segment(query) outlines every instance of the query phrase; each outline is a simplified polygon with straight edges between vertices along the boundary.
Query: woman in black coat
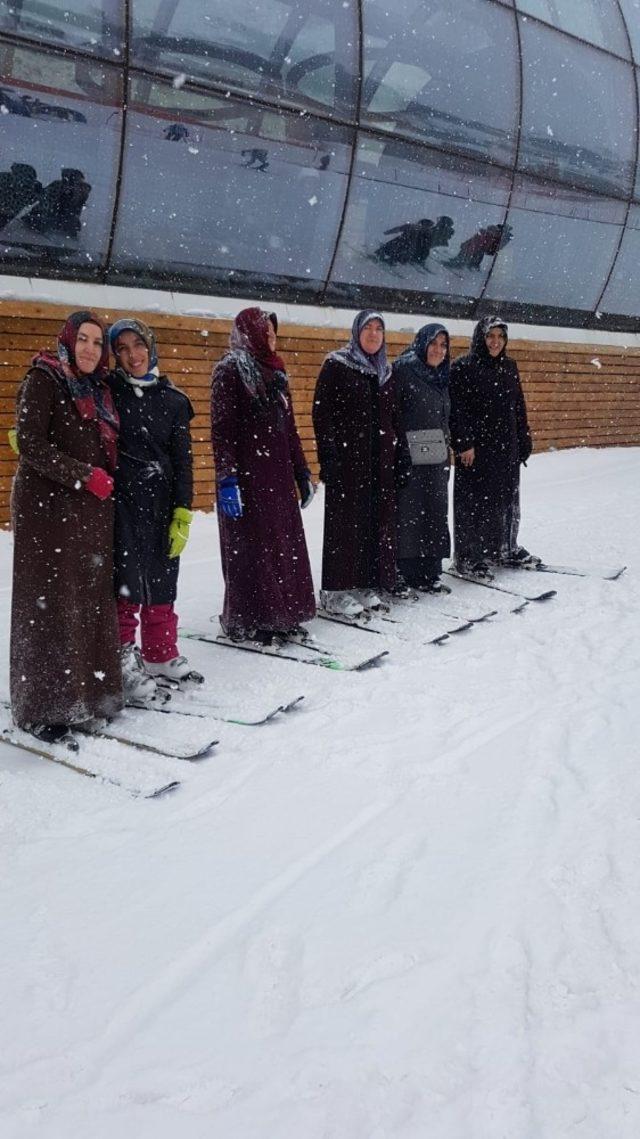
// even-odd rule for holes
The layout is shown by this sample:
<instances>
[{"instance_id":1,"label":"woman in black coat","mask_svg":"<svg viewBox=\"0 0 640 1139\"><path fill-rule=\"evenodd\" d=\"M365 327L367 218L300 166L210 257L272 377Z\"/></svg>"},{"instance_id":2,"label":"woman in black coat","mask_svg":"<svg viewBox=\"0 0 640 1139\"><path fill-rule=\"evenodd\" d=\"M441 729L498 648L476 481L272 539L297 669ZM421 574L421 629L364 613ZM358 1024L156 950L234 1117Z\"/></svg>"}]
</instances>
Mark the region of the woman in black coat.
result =
<instances>
[{"instance_id":1,"label":"woman in black coat","mask_svg":"<svg viewBox=\"0 0 640 1139\"><path fill-rule=\"evenodd\" d=\"M486 316L475 327L469 354L453 362L450 379L452 444L456 455L454 490L454 528L455 568L460 572L491 579L490 566L534 564L541 561L518 544L520 464L527 461L533 449L527 418L526 407L516 362L506 355L508 326L496 316Z\"/></svg>"},{"instance_id":2,"label":"woman in black coat","mask_svg":"<svg viewBox=\"0 0 640 1139\"><path fill-rule=\"evenodd\" d=\"M439 580L442 569L442 558L450 555L450 538L448 526L449 434L449 335L442 324L432 323L420 329L410 347L393 365L398 428L405 435L411 460L410 475L398 492L398 541L397 550L399 574L409 586L427 592L450 592Z\"/></svg>"},{"instance_id":3,"label":"woman in black coat","mask_svg":"<svg viewBox=\"0 0 640 1139\"><path fill-rule=\"evenodd\" d=\"M123 318L110 327L109 340L118 365L111 375L111 388L121 424L115 480L115 578L125 694L129 700L151 698L156 686L152 677L165 676L178 681L192 674L186 658L179 654L177 639L178 617L174 610L179 568L179 557L187 542L192 515L193 484L190 421L194 414L189 399L158 371L154 332L144 323L134 318ZM134 643L140 620L142 656Z\"/></svg>"},{"instance_id":4,"label":"woman in black coat","mask_svg":"<svg viewBox=\"0 0 640 1139\"><path fill-rule=\"evenodd\" d=\"M380 593L393 590L396 582L395 549L395 469L397 438L391 369L386 358L384 321L379 313L366 309L355 316L350 344L329 354L320 371L314 395L313 420L320 463L320 478L326 486L322 571L321 606L341 616L358 617L366 609L377 609L386 605Z\"/></svg>"}]
</instances>

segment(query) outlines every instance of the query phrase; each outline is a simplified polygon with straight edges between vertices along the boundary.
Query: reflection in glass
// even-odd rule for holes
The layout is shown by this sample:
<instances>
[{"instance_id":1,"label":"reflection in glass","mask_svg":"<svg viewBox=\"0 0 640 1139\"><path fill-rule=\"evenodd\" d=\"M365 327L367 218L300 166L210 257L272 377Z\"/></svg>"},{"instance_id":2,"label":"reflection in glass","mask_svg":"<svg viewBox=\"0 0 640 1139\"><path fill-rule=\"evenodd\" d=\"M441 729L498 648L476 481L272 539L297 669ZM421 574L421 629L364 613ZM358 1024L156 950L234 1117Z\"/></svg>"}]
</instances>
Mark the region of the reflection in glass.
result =
<instances>
[{"instance_id":1,"label":"reflection in glass","mask_svg":"<svg viewBox=\"0 0 640 1139\"><path fill-rule=\"evenodd\" d=\"M631 67L613 57L559 35L535 22L523 19L521 27L524 75L523 126L519 161L521 168L543 177L550 177L571 185L617 196L630 193L634 169L637 108Z\"/></svg>"},{"instance_id":2,"label":"reflection in glass","mask_svg":"<svg viewBox=\"0 0 640 1139\"><path fill-rule=\"evenodd\" d=\"M640 263L640 207L635 205L631 208L620 250L610 279L599 307L604 313L621 314L637 317L640 310L640 275L637 268Z\"/></svg>"},{"instance_id":3,"label":"reflection in glass","mask_svg":"<svg viewBox=\"0 0 640 1139\"><path fill-rule=\"evenodd\" d=\"M572 190L521 177L517 179L507 221L512 231L512 240L496 260L486 291L486 298L526 304L593 310L612 264L627 206L623 202L594 197Z\"/></svg>"},{"instance_id":4,"label":"reflection in glass","mask_svg":"<svg viewBox=\"0 0 640 1139\"><path fill-rule=\"evenodd\" d=\"M265 98L282 97L296 104L332 109L346 116L353 116L357 65L357 21L355 0L262 0L258 6L253 0L135 0L133 7L132 61L189 75L195 79L224 83L259 94Z\"/></svg>"},{"instance_id":5,"label":"reflection in glass","mask_svg":"<svg viewBox=\"0 0 640 1139\"><path fill-rule=\"evenodd\" d=\"M255 288L285 280L302 296L316 295L328 271L343 205L350 154L349 130L302 115L266 109L228 99L195 94L156 83L147 92L145 80L135 79L127 122L123 194L114 249L115 272L137 269L178 282L215 282L220 287Z\"/></svg>"},{"instance_id":6,"label":"reflection in glass","mask_svg":"<svg viewBox=\"0 0 640 1139\"><path fill-rule=\"evenodd\" d=\"M436 154L412 144L362 137L358 148L348 209L332 277L332 281L397 290L478 297L500 244L510 180L505 172L484 167L471 161Z\"/></svg>"},{"instance_id":7,"label":"reflection in glass","mask_svg":"<svg viewBox=\"0 0 640 1139\"><path fill-rule=\"evenodd\" d=\"M519 95L516 32L513 15L506 7L480 0L399 0L369 0L363 9L365 77L362 96L362 122L392 132L417 136L437 146L510 164L514 158Z\"/></svg>"},{"instance_id":8,"label":"reflection in glass","mask_svg":"<svg viewBox=\"0 0 640 1139\"><path fill-rule=\"evenodd\" d=\"M570 33L600 47L604 47L629 59L629 46L617 0L517 0L517 6L520 11L533 15L562 30Z\"/></svg>"},{"instance_id":9,"label":"reflection in glass","mask_svg":"<svg viewBox=\"0 0 640 1139\"><path fill-rule=\"evenodd\" d=\"M120 74L96 63L80 62L18 48L10 50L11 74L2 76L0 95L3 134L2 167L0 171L0 251L6 263L30 263L47 267L66 265L82 266L83 272L97 270L104 262L113 209L121 119Z\"/></svg>"},{"instance_id":10,"label":"reflection in glass","mask_svg":"<svg viewBox=\"0 0 640 1139\"><path fill-rule=\"evenodd\" d=\"M0 5L0 30L7 30L42 42L71 47L78 47L94 54L105 55L114 60L122 58L124 22L123 13L123 0L66 0L62 3L56 3L52 0L4 0Z\"/></svg>"}]
</instances>

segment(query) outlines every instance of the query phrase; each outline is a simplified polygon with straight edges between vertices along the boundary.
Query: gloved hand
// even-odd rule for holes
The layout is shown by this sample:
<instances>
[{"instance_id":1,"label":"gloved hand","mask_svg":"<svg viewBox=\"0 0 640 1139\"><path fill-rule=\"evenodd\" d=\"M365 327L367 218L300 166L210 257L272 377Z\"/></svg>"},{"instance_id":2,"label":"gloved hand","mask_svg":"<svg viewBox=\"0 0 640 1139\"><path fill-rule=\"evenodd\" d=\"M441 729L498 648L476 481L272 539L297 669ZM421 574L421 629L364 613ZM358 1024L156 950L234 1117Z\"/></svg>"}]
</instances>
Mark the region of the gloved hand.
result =
<instances>
[{"instance_id":1,"label":"gloved hand","mask_svg":"<svg viewBox=\"0 0 640 1139\"><path fill-rule=\"evenodd\" d=\"M93 467L89 477L84 483L84 488L100 499L105 500L109 498L113 491L114 483L112 478L104 469L97 467Z\"/></svg>"},{"instance_id":2,"label":"gloved hand","mask_svg":"<svg viewBox=\"0 0 640 1139\"><path fill-rule=\"evenodd\" d=\"M16 455L19 455L19 448L17 438L17 432L16 428L10 428L7 433L9 445Z\"/></svg>"},{"instance_id":3,"label":"gloved hand","mask_svg":"<svg viewBox=\"0 0 640 1139\"><path fill-rule=\"evenodd\" d=\"M243 511L243 505L237 478L234 476L229 476L221 481L218 486L218 506L221 512L228 517L235 519L242 517Z\"/></svg>"},{"instance_id":4,"label":"gloved hand","mask_svg":"<svg viewBox=\"0 0 640 1139\"><path fill-rule=\"evenodd\" d=\"M169 550L168 557L171 559L180 556L186 546L189 536L189 531L193 516L193 512L183 507L175 507L173 513L172 518L169 528Z\"/></svg>"},{"instance_id":5,"label":"gloved hand","mask_svg":"<svg viewBox=\"0 0 640 1139\"><path fill-rule=\"evenodd\" d=\"M300 493L300 508L305 509L311 502L315 494L316 488L312 481L310 471L305 471L302 475L296 478L296 482Z\"/></svg>"}]
</instances>

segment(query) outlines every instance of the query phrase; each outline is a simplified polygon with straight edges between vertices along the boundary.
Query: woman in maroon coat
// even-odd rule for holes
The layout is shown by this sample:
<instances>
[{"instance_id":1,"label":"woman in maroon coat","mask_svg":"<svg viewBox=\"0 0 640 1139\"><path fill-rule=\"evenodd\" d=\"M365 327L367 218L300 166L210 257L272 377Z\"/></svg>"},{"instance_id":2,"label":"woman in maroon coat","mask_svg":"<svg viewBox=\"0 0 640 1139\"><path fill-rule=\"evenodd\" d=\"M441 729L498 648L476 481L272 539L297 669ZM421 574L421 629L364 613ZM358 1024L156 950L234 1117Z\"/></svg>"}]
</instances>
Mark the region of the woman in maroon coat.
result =
<instances>
[{"instance_id":1,"label":"woman in maroon coat","mask_svg":"<svg viewBox=\"0 0 640 1139\"><path fill-rule=\"evenodd\" d=\"M73 745L68 727L114 714L122 707L122 688L115 600L113 588L113 473L115 469L118 419L107 383L108 355L104 326L92 312L76 312L68 318L58 338L57 354L42 352L35 357L18 393L17 434L20 458L12 493L14 548L10 679L12 711L16 723L48 742L63 740Z\"/></svg>"},{"instance_id":2,"label":"woman in maroon coat","mask_svg":"<svg viewBox=\"0 0 640 1139\"><path fill-rule=\"evenodd\" d=\"M223 631L234 640L253 639L267 644L299 631L299 623L316 615L311 573L295 486L300 492L300 507L305 508L313 498L314 488L296 428L284 363L276 351L277 317L251 307L237 314L230 337L231 351L214 367L211 397L212 438L218 493L218 515L225 594L221 624Z\"/></svg>"},{"instance_id":3,"label":"woman in maroon coat","mask_svg":"<svg viewBox=\"0 0 640 1139\"><path fill-rule=\"evenodd\" d=\"M350 344L326 357L316 385L313 408L313 419L321 468L320 477L326 487L321 602L328 611L355 618L366 609L382 608L381 591L393 591L396 584L396 557L395 475L398 468L398 438L395 423L393 382L385 351L383 318L376 312L364 309L354 320Z\"/></svg>"}]
</instances>

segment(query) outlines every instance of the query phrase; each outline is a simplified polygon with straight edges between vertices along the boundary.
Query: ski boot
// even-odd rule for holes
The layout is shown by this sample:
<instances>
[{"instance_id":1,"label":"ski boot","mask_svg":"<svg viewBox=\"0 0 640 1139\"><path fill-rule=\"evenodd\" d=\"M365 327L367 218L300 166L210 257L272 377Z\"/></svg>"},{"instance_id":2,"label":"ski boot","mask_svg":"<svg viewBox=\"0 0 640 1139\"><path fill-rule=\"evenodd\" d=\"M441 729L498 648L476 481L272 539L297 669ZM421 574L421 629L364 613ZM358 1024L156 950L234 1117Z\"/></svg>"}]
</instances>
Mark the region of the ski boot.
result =
<instances>
[{"instance_id":1,"label":"ski boot","mask_svg":"<svg viewBox=\"0 0 640 1139\"><path fill-rule=\"evenodd\" d=\"M37 724L35 725L26 725L26 730L37 739L46 744L60 744L75 752L79 752L79 743L68 724L55 724L49 725Z\"/></svg>"},{"instance_id":2,"label":"ski boot","mask_svg":"<svg viewBox=\"0 0 640 1139\"><path fill-rule=\"evenodd\" d=\"M360 619L365 615L364 606L355 595L355 591L351 592L347 591L320 590L320 604L327 614L352 620Z\"/></svg>"},{"instance_id":3,"label":"ski boot","mask_svg":"<svg viewBox=\"0 0 640 1139\"><path fill-rule=\"evenodd\" d=\"M187 682L198 684L204 683L204 676L191 668L186 657L181 654L165 662L152 662L144 659L144 670L161 686L166 682L171 686L178 686Z\"/></svg>"},{"instance_id":4,"label":"ski boot","mask_svg":"<svg viewBox=\"0 0 640 1139\"><path fill-rule=\"evenodd\" d=\"M121 660L123 691L125 705L136 704L151 704L157 696L157 685L155 679L147 673L144 667L140 651L135 644L132 642L121 646Z\"/></svg>"},{"instance_id":5,"label":"ski boot","mask_svg":"<svg viewBox=\"0 0 640 1139\"><path fill-rule=\"evenodd\" d=\"M510 551L500 559L500 564L506 568L529 568L542 564L542 558L532 554L523 547L519 546L514 550Z\"/></svg>"}]
</instances>

